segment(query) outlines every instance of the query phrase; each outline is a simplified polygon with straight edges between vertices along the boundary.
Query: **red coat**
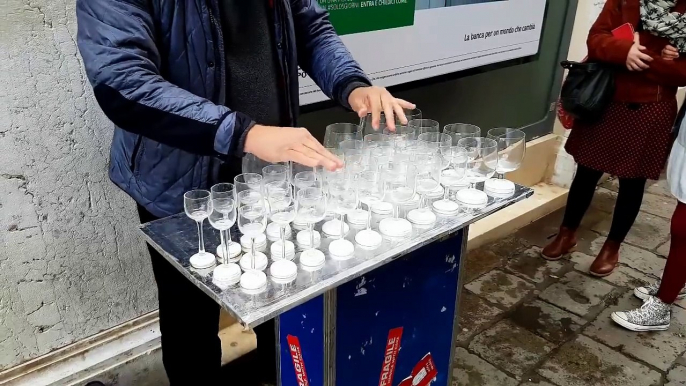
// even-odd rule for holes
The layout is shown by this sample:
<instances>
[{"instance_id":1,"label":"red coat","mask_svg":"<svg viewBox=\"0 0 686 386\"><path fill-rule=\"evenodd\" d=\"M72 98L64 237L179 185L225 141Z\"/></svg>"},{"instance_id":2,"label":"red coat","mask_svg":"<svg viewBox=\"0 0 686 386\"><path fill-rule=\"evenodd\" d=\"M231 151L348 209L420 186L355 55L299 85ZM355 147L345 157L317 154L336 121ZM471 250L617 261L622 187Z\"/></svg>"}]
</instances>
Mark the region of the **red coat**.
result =
<instances>
[{"instance_id":1,"label":"red coat","mask_svg":"<svg viewBox=\"0 0 686 386\"><path fill-rule=\"evenodd\" d=\"M646 53L652 56L654 60L649 64L650 69L638 72L630 71L625 66L627 57L633 43L613 37L612 30L626 23L632 24L635 30L639 31L640 21L640 0L607 0L606 4L599 17L590 30L587 42L589 60L605 62L618 65L618 70L616 74L616 86L615 101L623 102L646 103L664 101L674 98L678 87L686 86L686 53L682 53L680 58L676 60L665 60L660 57L662 49L669 43L668 39L657 37L646 31L640 31L640 43L647 48ZM681 13L686 12L686 0L679 0L673 11Z\"/></svg>"}]
</instances>

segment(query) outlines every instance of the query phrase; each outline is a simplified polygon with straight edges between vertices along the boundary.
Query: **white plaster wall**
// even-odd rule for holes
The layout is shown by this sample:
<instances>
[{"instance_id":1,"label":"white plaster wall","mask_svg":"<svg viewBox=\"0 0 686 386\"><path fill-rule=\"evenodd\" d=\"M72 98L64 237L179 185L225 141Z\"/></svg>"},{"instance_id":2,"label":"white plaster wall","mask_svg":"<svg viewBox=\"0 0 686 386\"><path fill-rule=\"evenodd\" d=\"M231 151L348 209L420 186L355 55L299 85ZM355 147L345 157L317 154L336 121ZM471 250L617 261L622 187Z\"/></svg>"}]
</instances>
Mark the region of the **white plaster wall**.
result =
<instances>
[{"instance_id":1,"label":"white plaster wall","mask_svg":"<svg viewBox=\"0 0 686 386\"><path fill-rule=\"evenodd\" d=\"M136 234L136 216L133 202L107 179L107 163L112 126L96 105L86 80L75 42L76 27L73 0L0 0L0 370L4 369L91 335L152 310L157 306L153 278L144 245Z\"/></svg>"}]
</instances>

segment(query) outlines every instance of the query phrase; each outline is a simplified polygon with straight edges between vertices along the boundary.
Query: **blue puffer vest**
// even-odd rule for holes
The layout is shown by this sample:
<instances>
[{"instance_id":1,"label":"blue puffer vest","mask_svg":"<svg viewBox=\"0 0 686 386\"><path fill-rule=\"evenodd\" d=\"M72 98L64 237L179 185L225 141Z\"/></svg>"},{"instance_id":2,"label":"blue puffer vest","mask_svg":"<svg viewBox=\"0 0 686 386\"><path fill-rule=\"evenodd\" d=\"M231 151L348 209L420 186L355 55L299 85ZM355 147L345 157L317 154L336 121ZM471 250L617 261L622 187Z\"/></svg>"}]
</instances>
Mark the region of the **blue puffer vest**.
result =
<instances>
[{"instance_id":1,"label":"blue puffer vest","mask_svg":"<svg viewBox=\"0 0 686 386\"><path fill-rule=\"evenodd\" d=\"M218 0L77 0L78 44L96 98L103 111L116 124L111 148L110 179L154 215L162 217L183 211L183 194L188 190L207 187L214 180L219 162L228 161L243 152L237 146L241 134L253 123L250 118L223 105L225 101L224 45L221 39ZM345 105L344 90L351 82L368 82L364 74L335 33L326 13L314 0L274 0L275 37L280 65L286 82L291 123L295 125L298 108L298 65L307 72L327 95Z\"/></svg>"}]
</instances>

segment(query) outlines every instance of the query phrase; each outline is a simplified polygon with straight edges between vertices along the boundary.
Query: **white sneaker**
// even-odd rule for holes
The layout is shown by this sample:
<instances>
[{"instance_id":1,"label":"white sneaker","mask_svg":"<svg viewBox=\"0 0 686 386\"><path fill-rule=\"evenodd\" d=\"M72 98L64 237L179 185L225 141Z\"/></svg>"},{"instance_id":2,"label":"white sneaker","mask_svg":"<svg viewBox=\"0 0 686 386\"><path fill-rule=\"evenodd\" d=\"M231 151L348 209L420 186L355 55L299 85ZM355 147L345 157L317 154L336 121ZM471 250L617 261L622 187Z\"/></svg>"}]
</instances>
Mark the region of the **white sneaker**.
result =
<instances>
[{"instance_id":1,"label":"white sneaker","mask_svg":"<svg viewBox=\"0 0 686 386\"><path fill-rule=\"evenodd\" d=\"M634 289L634 295L638 298L645 301L652 296L656 296L660 286L661 280L657 281L644 287L638 287ZM682 299L686 298L686 287L684 287L678 295L676 299Z\"/></svg>"},{"instance_id":2,"label":"white sneaker","mask_svg":"<svg viewBox=\"0 0 686 386\"><path fill-rule=\"evenodd\" d=\"M662 302L659 298L650 296L640 308L623 312L612 312L611 317L616 323L629 330L638 332L649 331L663 331L668 329L670 325L671 313L671 306Z\"/></svg>"}]
</instances>

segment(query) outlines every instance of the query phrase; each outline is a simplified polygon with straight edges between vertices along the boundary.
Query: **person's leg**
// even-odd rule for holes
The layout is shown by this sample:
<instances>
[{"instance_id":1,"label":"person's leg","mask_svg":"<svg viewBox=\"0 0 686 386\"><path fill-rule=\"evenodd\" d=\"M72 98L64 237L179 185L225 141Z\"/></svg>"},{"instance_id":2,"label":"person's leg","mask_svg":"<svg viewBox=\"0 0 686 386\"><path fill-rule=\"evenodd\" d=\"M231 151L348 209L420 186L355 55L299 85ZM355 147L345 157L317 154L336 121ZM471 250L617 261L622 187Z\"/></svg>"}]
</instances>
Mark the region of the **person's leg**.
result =
<instances>
[{"instance_id":1,"label":"person's leg","mask_svg":"<svg viewBox=\"0 0 686 386\"><path fill-rule=\"evenodd\" d=\"M683 291L686 280L686 204L679 202L672 218L671 225L671 238L669 255L666 264L657 296L663 302L667 304L672 304Z\"/></svg>"},{"instance_id":2,"label":"person's leg","mask_svg":"<svg viewBox=\"0 0 686 386\"><path fill-rule=\"evenodd\" d=\"M560 230L555 239L542 250L541 255L548 260L558 260L570 252L576 245L576 230L580 226L582 219L588 208L593 198L598 181L602 177L603 172L591 169L582 165L578 165L576 173L570 189L566 208L562 224Z\"/></svg>"},{"instance_id":3,"label":"person's leg","mask_svg":"<svg viewBox=\"0 0 686 386\"><path fill-rule=\"evenodd\" d=\"M612 273L618 265L619 259L619 252L621 245L636 219L641 207L646 181L644 178L619 178L619 192L615 206L611 228L607 239L598 255L590 268L590 273L596 276L603 277Z\"/></svg>"},{"instance_id":4,"label":"person's leg","mask_svg":"<svg viewBox=\"0 0 686 386\"><path fill-rule=\"evenodd\" d=\"M221 343L218 335L220 306L189 281L153 248L148 245L154 275L158 290L159 314L163 363L171 386L198 385L210 385L218 382L221 365ZM157 218L139 206L139 214L141 223L152 221Z\"/></svg>"}]
</instances>

